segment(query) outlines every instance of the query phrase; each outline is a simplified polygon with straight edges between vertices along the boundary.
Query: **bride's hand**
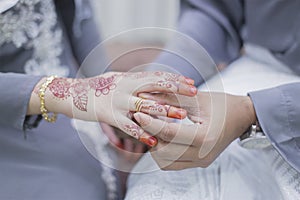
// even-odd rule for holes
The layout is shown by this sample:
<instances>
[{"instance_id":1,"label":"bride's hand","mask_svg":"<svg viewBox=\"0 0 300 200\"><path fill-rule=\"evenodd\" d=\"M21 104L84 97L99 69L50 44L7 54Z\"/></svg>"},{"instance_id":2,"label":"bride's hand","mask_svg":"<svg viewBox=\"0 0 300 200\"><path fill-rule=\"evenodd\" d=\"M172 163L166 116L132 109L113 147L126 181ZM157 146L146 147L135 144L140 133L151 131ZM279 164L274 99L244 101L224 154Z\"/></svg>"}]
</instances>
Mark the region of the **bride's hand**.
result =
<instances>
[{"instance_id":1,"label":"bride's hand","mask_svg":"<svg viewBox=\"0 0 300 200\"><path fill-rule=\"evenodd\" d=\"M174 93L189 96L196 96L197 90L192 84L193 81L182 76L163 72L148 72L126 73L110 72L95 77L82 79L58 78L54 79L49 85L45 95L46 108L52 112L64 114L72 118L91 121L101 121L116 127L133 137L150 146L154 146L157 142L156 139L147 133L132 121L132 112L138 111L153 115L162 116L166 116L174 118L184 118L186 115L186 111L180 108L167 105L160 105L151 100L143 100L136 96L140 93L150 92L169 93ZM29 106L28 114L38 114L32 110ZM33 105L39 105L39 99L34 98L37 102ZM44 83L42 80L37 86L38 89L40 84Z\"/></svg>"}]
</instances>

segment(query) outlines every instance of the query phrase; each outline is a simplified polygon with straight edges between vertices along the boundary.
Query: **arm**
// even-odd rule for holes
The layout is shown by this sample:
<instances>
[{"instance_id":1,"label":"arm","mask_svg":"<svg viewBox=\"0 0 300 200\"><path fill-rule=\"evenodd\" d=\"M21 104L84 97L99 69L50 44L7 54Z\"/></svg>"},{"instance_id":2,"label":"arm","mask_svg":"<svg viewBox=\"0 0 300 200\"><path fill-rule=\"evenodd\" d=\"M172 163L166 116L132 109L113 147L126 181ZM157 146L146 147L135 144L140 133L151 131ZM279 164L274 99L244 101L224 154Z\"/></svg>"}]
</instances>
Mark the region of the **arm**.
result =
<instances>
[{"instance_id":1,"label":"arm","mask_svg":"<svg viewBox=\"0 0 300 200\"><path fill-rule=\"evenodd\" d=\"M190 37L203 47L209 54L217 65L228 63L239 56L240 49L242 44L240 36L240 33L243 22L243 6L241 2L235 0L225 4L225 1L211 0L213 1L199 0L188 0L182 1L180 18L178 24L178 31ZM217 70L210 60L207 60L206 55L200 55L204 53L195 44L191 45L190 42L186 42L187 39L177 35L166 48L179 53L179 55L175 55L164 51L157 60L156 62L166 65L174 69L181 74L195 80L197 85L201 84L204 79L208 78L218 71ZM199 70L197 71L194 67L195 67ZM202 74L200 75L198 71Z\"/></svg>"},{"instance_id":2,"label":"arm","mask_svg":"<svg viewBox=\"0 0 300 200\"><path fill-rule=\"evenodd\" d=\"M300 107L299 103L300 95L300 83L293 83L273 88L249 93L250 97L244 96L235 96L219 93L200 93L195 97L191 98L187 97L176 97L172 95L150 94L140 94L142 97L156 101L162 104L166 103L170 105L181 106L187 110L188 117L196 124L189 125L183 124L166 123L162 121L140 113L135 114L136 120L141 124L142 128L150 133L158 133L157 136L161 142L152 150L154 158L162 168L175 170L193 167L206 167L234 140L240 136L258 119L263 131L271 141L272 145L276 148L286 161L297 170L300 170L299 154L300 144ZM181 160L189 162L180 162ZM166 146L166 149L161 148Z\"/></svg>"},{"instance_id":3,"label":"arm","mask_svg":"<svg viewBox=\"0 0 300 200\"><path fill-rule=\"evenodd\" d=\"M197 89L192 85L182 76L161 72L118 73L114 72L110 72L97 76L83 79L61 78L55 78L47 87L45 94L45 106L49 112L63 114L69 117L89 121L100 121L119 128L129 135L151 146L155 145L156 139L144 131L135 123L131 119L132 112L139 110L142 112L153 115L164 116L183 119L186 115L186 111L180 108L166 105L158 105L155 101L143 100L137 97L137 94L141 92L171 92L189 96L193 96L197 93ZM38 95L39 89L46 80L44 77L36 86L31 95L27 115L40 114L40 99Z\"/></svg>"},{"instance_id":4,"label":"arm","mask_svg":"<svg viewBox=\"0 0 300 200\"><path fill-rule=\"evenodd\" d=\"M36 84L40 81L41 77L14 73L0 73L0 85L1 95L0 106L1 110L0 119L0 124L3 125L13 127L20 130L23 130L24 123L26 115L27 109L32 91Z\"/></svg>"},{"instance_id":5,"label":"arm","mask_svg":"<svg viewBox=\"0 0 300 200\"><path fill-rule=\"evenodd\" d=\"M254 92L250 92L249 94L253 102L258 120L259 121L263 131L271 141L272 145L278 150L285 160L291 164L296 170L300 171L300 161L299 157L300 147L300 106L299 102L300 98L300 83L294 83L290 84L284 85L278 87Z\"/></svg>"}]
</instances>

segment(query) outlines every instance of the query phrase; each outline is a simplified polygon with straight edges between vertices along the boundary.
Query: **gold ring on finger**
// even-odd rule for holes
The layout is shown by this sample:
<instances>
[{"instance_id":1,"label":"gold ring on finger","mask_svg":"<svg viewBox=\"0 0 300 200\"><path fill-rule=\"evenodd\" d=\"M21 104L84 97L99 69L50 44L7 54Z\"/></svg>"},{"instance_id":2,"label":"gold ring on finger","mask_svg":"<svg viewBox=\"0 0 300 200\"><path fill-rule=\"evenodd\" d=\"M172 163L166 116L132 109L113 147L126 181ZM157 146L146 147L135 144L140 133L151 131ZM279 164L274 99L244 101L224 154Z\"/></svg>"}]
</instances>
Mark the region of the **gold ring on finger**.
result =
<instances>
[{"instance_id":1,"label":"gold ring on finger","mask_svg":"<svg viewBox=\"0 0 300 200\"><path fill-rule=\"evenodd\" d=\"M140 112L140 111L142 107L143 99L139 98L140 99L136 100L135 104L135 108L136 112Z\"/></svg>"}]
</instances>

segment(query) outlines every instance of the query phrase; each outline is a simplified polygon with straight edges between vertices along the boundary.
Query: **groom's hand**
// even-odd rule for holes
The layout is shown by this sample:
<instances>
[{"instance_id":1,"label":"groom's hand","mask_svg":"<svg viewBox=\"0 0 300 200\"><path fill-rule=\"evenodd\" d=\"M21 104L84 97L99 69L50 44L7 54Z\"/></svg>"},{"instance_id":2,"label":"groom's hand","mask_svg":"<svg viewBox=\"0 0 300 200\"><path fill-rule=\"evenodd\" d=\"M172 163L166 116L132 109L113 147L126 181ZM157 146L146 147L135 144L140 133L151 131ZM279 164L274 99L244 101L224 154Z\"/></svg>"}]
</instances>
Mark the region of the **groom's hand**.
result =
<instances>
[{"instance_id":1,"label":"groom's hand","mask_svg":"<svg viewBox=\"0 0 300 200\"><path fill-rule=\"evenodd\" d=\"M156 119L142 113L133 114L136 120L144 130L154 135L158 138L158 142L157 146L151 149L151 153L160 168L167 170L177 170L196 167L208 167L228 145L246 131L248 127L256 121L256 117L251 99L246 96L235 96L222 93L205 93L199 92L196 97L187 97L175 95L157 94L141 94L142 97L158 101L158 102L181 107L188 111L188 116L195 124L171 123Z\"/></svg>"}]
</instances>

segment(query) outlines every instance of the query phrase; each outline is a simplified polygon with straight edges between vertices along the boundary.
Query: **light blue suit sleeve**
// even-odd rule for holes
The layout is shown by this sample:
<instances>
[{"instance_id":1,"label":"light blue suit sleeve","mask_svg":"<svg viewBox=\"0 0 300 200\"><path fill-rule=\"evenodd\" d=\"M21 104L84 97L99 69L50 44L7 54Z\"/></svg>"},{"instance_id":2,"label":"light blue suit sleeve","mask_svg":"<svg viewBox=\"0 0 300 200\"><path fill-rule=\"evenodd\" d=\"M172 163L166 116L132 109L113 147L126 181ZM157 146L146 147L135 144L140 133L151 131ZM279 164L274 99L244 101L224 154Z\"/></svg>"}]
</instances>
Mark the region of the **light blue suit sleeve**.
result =
<instances>
[{"instance_id":1,"label":"light blue suit sleeve","mask_svg":"<svg viewBox=\"0 0 300 200\"><path fill-rule=\"evenodd\" d=\"M28 105L34 86L37 84L41 77L37 76L33 76L15 73L0 73L0 88L1 92L0 105L1 110L0 115L0 125L7 127L13 127L20 130L23 130L23 127Z\"/></svg>"},{"instance_id":2,"label":"light blue suit sleeve","mask_svg":"<svg viewBox=\"0 0 300 200\"><path fill-rule=\"evenodd\" d=\"M216 64L223 63L228 63L239 56L240 50L242 44L240 36L240 32L243 22L243 6L240 1L235 0L231 1L227 1L213 0L209 1L205 0L187 0L181 2L181 12L178 24L178 31L188 36L202 46L212 58ZM190 48L191 45L189 43L177 41L175 37L166 47L180 53L176 55L169 52L163 52L155 62L171 67L181 74L182 74L195 80L197 85L201 84L203 80L213 75L217 72L214 65L202 60L203 56L196 52L194 48Z\"/></svg>"},{"instance_id":3,"label":"light blue suit sleeve","mask_svg":"<svg viewBox=\"0 0 300 200\"><path fill-rule=\"evenodd\" d=\"M286 161L290 163L290 165L300 172L300 102L300 83L293 83L280 86L275 88L263 90L262 91L250 92L249 94L254 104L255 109L258 119L263 131L267 136L270 140L272 144L278 151Z\"/></svg>"}]
</instances>

